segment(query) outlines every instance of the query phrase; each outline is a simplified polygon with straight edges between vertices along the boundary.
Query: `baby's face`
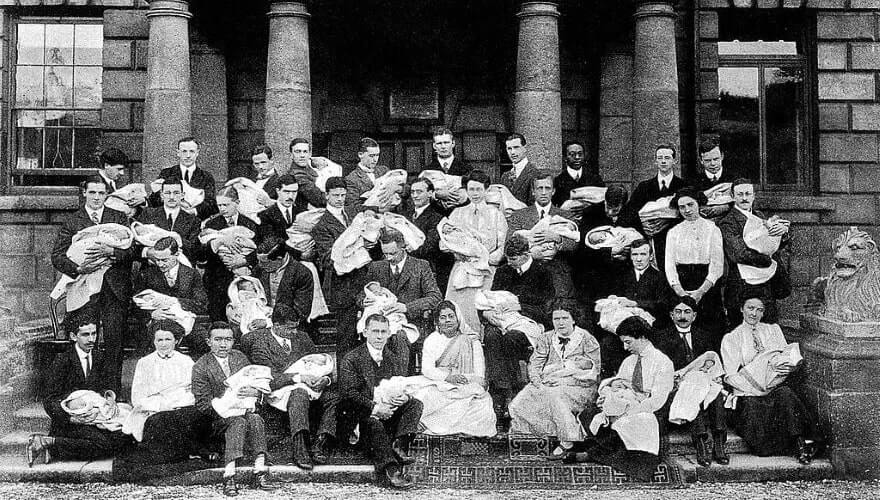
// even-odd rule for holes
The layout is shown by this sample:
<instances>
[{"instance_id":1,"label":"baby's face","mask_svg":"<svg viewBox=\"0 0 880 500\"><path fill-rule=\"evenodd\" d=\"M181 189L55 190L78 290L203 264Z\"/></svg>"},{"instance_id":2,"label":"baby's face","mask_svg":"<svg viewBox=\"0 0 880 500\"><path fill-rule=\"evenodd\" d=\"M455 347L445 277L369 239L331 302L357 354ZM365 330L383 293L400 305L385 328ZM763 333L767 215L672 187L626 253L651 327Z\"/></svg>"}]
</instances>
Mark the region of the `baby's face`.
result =
<instances>
[{"instance_id":1,"label":"baby's face","mask_svg":"<svg viewBox=\"0 0 880 500\"><path fill-rule=\"evenodd\" d=\"M71 410L79 410L85 408L87 405L83 398L76 398L78 399L70 400L67 405Z\"/></svg>"},{"instance_id":2,"label":"baby's face","mask_svg":"<svg viewBox=\"0 0 880 500\"><path fill-rule=\"evenodd\" d=\"M590 234L588 238L589 243L594 244L599 244L604 242L609 238L610 233L602 231L604 232L595 232Z\"/></svg>"},{"instance_id":3,"label":"baby's face","mask_svg":"<svg viewBox=\"0 0 880 500\"><path fill-rule=\"evenodd\" d=\"M245 280L238 283L238 290L241 292L245 291L256 292L256 290L255 286L252 282Z\"/></svg>"},{"instance_id":4,"label":"baby's face","mask_svg":"<svg viewBox=\"0 0 880 500\"><path fill-rule=\"evenodd\" d=\"M710 360L706 360L702 366L701 370L703 371L707 371L711 369L715 365L714 361Z\"/></svg>"},{"instance_id":5,"label":"baby's face","mask_svg":"<svg viewBox=\"0 0 880 500\"><path fill-rule=\"evenodd\" d=\"M613 380L609 385L610 388L617 390L623 390L627 389L626 383L622 380Z\"/></svg>"},{"instance_id":6,"label":"baby's face","mask_svg":"<svg viewBox=\"0 0 880 500\"><path fill-rule=\"evenodd\" d=\"M367 286L367 290L368 290L374 293L378 293L381 289L381 285L377 283L372 283Z\"/></svg>"},{"instance_id":7,"label":"baby's face","mask_svg":"<svg viewBox=\"0 0 880 500\"><path fill-rule=\"evenodd\" d=\"M442 233L447 235L452 233L455 229L455 227L449 224L445 224L442 229Z\"/></svg>"}]
</instances>

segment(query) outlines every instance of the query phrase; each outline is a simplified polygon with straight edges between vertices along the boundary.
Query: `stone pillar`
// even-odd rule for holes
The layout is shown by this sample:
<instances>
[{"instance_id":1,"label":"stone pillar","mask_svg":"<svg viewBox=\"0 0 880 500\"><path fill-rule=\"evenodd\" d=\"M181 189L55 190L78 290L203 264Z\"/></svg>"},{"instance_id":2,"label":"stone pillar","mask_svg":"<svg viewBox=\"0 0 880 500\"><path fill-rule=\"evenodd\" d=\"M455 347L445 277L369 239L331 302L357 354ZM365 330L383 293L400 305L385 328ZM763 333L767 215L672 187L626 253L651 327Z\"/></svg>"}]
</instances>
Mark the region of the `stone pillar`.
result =
<instances>
[{"instance_id":1,"label":"stone pillar","mask_svg":"<svg viewBox=\"0 0 880 500\"><path fill-rule=\"evenodd\" d=\"M145 180L154 179L161 168L173 165L176 161L176 140L192 134L190 66L189 20L192 16L188 9L188 2L184 0L151 0L147 16L150 24L144 119L143 175Z\"/></svg>"},{"instance_id":2,"label":"stone pillar","mask_svg":"<svg viewBox=\"0 0 880 500\"><path fill-rule=\"evenodd\" d=\"M558 19L559 15L557 3L540 1L523 3L517 16L519 20L519 31L517 55L516 85L514 99L514 130L524 135L527 141L528 155L531 162L541 169L554 172L561 168L562 154L562 137Z\"/></svg>"},{"instance_id":3,"label":"stone pillar","mask_svg":"<svg viewBox=\"0 0 880 500\"><path fill-rule=\"evenodd\" d=\"M877 423L880 418L880 379L877 375L880 369L880 322L846 323L811 314L801 314L800 321L802 337L801 346L806 376L805 385L806 398L818 415L821 427L828 440L828 451L836 476L861 479L880 478L880 427Z\"/></svg>"},{"instance_id":4,"label":"stone pillar","mask_svg":"<svg viewBox=\"0 0 880 500\"><path fill-rule=\"evenodd\" d=\"M265 107L265 141L273 150L277 166L285 171L290 159L288 148L291 138L304 137L311 140L312 130L312 110L310 76L308 20L310 16L305 1L271 1L269 16L269 33Z\"/></svg>"},{"instance_id":5,"label":"stone pillar","mask_svg":"<svg viewBox=\"0 0 880 500\"><path fill-rule=\"evenodd\" d=\"M633 116L633 150L632 159L633 181L639 181L657 174L654 159L655 148L658 143L670 143L676 146L680 159L680 133L674 4L673 0L636 0L637 5L634 16Z\"/></svg>"},{"instance_id":6,"label":"stone pillar","mask_svg":"<svg viewBox=\"0 0 880 500\"><path fill-rule=\"evenodd\" d=\"M229 158L228 151L228 137L227 80L226 59L223 51L194 39L192 50L192 77L193 101L192 124L193 134L201 144L198 166L211 172L216 180L227 179Z\"/></svg>"}]
</instances>

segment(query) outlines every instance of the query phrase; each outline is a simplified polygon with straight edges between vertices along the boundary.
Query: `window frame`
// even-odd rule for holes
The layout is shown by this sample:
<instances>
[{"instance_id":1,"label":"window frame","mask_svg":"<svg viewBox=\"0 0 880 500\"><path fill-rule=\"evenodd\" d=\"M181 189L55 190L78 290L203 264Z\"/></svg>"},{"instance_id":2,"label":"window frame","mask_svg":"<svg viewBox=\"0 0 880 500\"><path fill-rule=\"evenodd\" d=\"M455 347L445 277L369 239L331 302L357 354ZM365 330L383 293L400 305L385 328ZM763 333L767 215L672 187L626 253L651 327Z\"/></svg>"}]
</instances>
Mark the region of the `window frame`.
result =
<instances>
[{"instance_id":1,"label":"window frame","mask_svg":"<svg viewBox=\"0 0 880 500\"><path fill-rule=\"evenodd\" d=\"M3 178L0 184L0 191L10 195L31 194L77 194L80 190L78 186L24 185L14 185L13 177L17 175L17 162L18 132L16 116L16 78L18 67L18 27L22 24L77 24L104 25L103 18L98 16L31 15L10 16L5 27L8 41L4 55L7 62L4 78L6 104L2 118L7 127L2 141L6 147L2 171ZM61 169L55 172L43 172L29 174L36 177L59 175L64 176L80 176L84 178L96 174L100 170L96 167ZM97 128L100 143L103 131L100 121L102 116L103 100L103 82L102 85L101 104L96 108L90 108L98 111L99 122ZM101 66L89 66L102 68L102 82L104 69L103 60ZM70 110L77 110L71 102ZM73 63L69 67L76 67Z\"/></svg>"}]
</instances>

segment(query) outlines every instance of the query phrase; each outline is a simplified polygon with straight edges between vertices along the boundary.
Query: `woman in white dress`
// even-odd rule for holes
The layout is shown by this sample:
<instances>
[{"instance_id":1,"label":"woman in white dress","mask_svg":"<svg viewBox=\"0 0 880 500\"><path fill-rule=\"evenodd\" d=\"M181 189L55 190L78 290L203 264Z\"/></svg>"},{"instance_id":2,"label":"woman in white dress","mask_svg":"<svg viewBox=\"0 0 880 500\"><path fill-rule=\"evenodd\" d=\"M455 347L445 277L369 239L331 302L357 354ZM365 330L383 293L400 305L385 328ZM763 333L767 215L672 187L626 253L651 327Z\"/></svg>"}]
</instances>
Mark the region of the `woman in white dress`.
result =
<instances>
[{"instance_id":1,"label":"woman in white dress","mask_svg":"<svg viewBox=\"0 0 880 500\"><path fill-rule=\"evenodd\" d=\"M474 331L481 332L480 321L474 303L477 290L490 290L495 272L502 259L508 226L503 212L493 205L488 205L485 200L485 193L490 184L489 176L481 170L475 170L461 181L466 188L470 204L455 209L449 216L449 221L458 227L468 228L479 237L481 243L487 250L489 254L490 274L484 278L481 287L468 287L457 289L453 283L455 277L460 272L461 262L456 262L451 272L445 298L459 306L464 318L463 321Z\"/></svg>"}]
</instances>

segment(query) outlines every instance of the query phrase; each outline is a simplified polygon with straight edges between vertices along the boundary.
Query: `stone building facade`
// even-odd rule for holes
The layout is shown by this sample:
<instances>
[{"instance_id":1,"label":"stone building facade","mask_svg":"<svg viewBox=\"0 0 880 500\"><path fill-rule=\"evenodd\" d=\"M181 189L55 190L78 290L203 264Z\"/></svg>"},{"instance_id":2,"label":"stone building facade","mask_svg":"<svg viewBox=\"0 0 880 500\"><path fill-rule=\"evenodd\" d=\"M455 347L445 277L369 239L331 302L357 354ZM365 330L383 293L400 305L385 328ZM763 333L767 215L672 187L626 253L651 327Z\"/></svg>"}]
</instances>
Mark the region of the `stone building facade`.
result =
<instances>
[{"instance_id":1,"label":"stone building facade","mask_svg":"<svg viewBox=\"0 0 880 500\"><path fill-rule=\"evenodd\" d=\"M270 144L282 169L290 162L286 144L293 136L311 137L315 154L353 165L358 138L367 134L380 140L383 164L416 171L430 159L430 127L443 124L455 131L458 156L497 175L507 162L502 137L516 130L528 137L531 159L548 170L560 169L562 141L580 139L606 181L630 185L652 174L653 145L661 141L679 144L683 175L695 174L698 142L706 136L720 137L726 153L725 165L759 180L761 208L793 220L793 294L782 311L794 318L813 278L828 271L831 239L848 225L859 225L877 234L880 138L880 99L877 80L880 61L880 0L599 0L517 1L411 0L403 10L395 2L334 0L294 1L254 0L0 0L0 277L19 320L46 317L47 295L55 280L49 256L58 225L77 205L76 180L95 167L94 151L102 147L119 147L134 160L126 179L151 182L160 168L174 163L176 139L192 134L203 144L199 164L220 180L244 174L250 167L250 147L263 142Z\"/></svg>"}]
</instances>

